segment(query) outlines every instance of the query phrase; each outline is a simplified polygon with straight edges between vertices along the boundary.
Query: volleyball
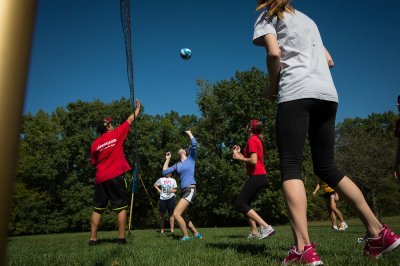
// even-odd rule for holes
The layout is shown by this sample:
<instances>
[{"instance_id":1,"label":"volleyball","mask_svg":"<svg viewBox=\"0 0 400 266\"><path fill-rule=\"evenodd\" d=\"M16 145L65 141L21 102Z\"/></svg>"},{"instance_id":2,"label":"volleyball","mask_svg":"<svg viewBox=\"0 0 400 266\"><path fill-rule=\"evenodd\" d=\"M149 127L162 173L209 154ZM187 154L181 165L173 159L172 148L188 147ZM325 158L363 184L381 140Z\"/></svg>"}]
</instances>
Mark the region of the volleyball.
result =
<instances>
[{"instance_id":1,"label":"volleyball","mask_svg":"<svg viewBox=\"0 0 400 266\"><path fill-rule=\"evenodd\" d=\"M185 60L189 60L191 58L192 52L189 48L183 48L182 50L181 48L180 54L181 58Z\"/></svg>"}]
</instances>

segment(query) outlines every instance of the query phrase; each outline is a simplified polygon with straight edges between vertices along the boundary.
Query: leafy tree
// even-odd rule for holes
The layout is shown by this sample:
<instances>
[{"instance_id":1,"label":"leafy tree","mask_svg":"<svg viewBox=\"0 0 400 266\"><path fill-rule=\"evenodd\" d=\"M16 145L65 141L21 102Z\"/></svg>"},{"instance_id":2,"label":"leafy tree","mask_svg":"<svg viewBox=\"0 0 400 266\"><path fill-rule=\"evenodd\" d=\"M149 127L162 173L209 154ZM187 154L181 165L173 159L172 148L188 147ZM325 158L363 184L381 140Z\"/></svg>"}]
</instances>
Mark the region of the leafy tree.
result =
<instances>
[{"instance_id":1,"label":"leafy tree","mask_svg":"<svg viewBox=\"0 0 400 266\"><path fill-rule=\"evenodd\" d=\"M234 202L247 177L244 165L232 159L231 148L234 144L244 146L248 137L244 129L250 120L256 118L263 122L264 130L265 165L269 173L269 183L254 200L252 204L271 223L286 223L288 219L281 189L278 154L276 145L275 126L276 103L265 100L262 94L263 88L269 78L261 71L254 68L248 71L238 72L230 79L213 83L198 79L199 90L197 100L202 117L191 115L180 115L174 111L161 115L149 115L142 111L125 142L125 155L133 168L138 151L139 159L139 177L136 181L133 221L134 228L157 227L157 209L158 195L151 185L160 177L167 150L173 153L172 164L178 161L177 151L190 145L184 130L191 129L200 145L196 162L196 177L199 192L190 214L199 226L229 226L246 225L246 219L234 209ZM77 101L69 104L64 108L58 108L50 114L40 111L35 114L28 113L24 115L20 138L19 162L17 168L17 177L9 233L15 235L57 232L88 231L93 202L95 168L90 164L89 153L92 141L97 137L96 129L97 121L110 115L115 125L121 124L133 111L128 99L123 98L108 104L97 100L90 102ZM337 159L341 168L353 178L363 191L375 212L382 215L399 215L399 186L394 184L391 171L395 145L392 135L396 116L390 112L382 114L374 114L365 119L347 119L337 126ZM304 151L303 173L306 189L310 195L319 179L313 173L310 149L306 144ZM308 196L308 215L310 219L327 219L328 215L323 198ZM116 216L108 210L102 217L101 229L112 230L116 229ZM125 175L129 184L133 175L131 170ZM342 205L345 215L350 214L346 205Z\"/></svg>"},{"instance_id":2,"label":"leafy tree","mask_svg":"<svg viewBox=\"0 0 400 266\"><path fill-rule=\"evenodd\" d=\"M254 200L253 205L255 209L263 209L262 213L266 214L267 220L275 223L279 221L283 222L287 220L282 193L280 191L280 182L278 157L275 138L275 121L276 103L267 101L263 96L263 89L267 81L264 73L254 68L249 71L243 72L236 72L235 77L212 84L199 79L198 84L201 88L197 99L202 115L197 126L199 139L203 145L199 158L197 173L202 176L198 178L200 185L205 187L207 194L207 200L203 200L205 205L198 208L208 212L208 219L218 225L234 225L245 223L243 216L234 209L234 202L241 188L247 177L243 164L232 160L231 148L235 143L243 147L248 138L245 128L249 121L256 118L264 123L264 143L266 158L266 167L270 174L268 187ZM206 203L214 207L207 210ZM204 196L199 192L199 201ZM200 210L195 212L204 217Z\"/></svg>"},{"instance_id":3,"label":"leafy tree","mask_svg":"<svg viewBox=\"0 0 400 266\"><path fill-rule=\"evenodd\" d=\"M395 139L392 137L397 116L392 112L381 114L373 114L364 119L360 118L350 119L345 119L337 128L338 137L337 144L337 159L340 166L357 184L363 192L372 209L376 215L390 215L397 214L400 206L397 199L400 195L399 187L395 185L395 181L392 177L392 168L395 149Z\"/></svg>"}]
</instances>

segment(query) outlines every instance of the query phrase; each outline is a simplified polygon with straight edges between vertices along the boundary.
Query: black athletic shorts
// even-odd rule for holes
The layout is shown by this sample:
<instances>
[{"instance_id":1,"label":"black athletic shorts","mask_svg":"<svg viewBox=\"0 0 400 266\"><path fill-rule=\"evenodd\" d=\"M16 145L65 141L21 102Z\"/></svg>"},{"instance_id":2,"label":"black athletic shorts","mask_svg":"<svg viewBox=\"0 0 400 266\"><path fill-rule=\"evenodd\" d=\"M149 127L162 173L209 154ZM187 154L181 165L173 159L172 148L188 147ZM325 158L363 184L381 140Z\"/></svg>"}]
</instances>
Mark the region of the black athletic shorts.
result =
<instances>
[{"instance_id":1,"label":"black athletic shorts","mask_svg":"<svg viewBox=\"0 0 400 266\"><path fill-rule=\"evenodd\" d=\"M323 195L325 199L330 199L331 196L336 194L334 191L332 192L323 193L325 194Z\"/></svg>"},{"instance_id":2,"label":"black athletic shorts","mask_svg":"<svg viewBox=\"0 0 400 266\"><path fill-rule=\"evenodd\" d=\"M121 175L116 177L95 185L94 202L94 211L99 213L103 212L106 208L110 200L112 210L116 211L120 211L128 208L129 197L129 193L127 189L127 185L123 175Z\"/></svg>"},{"instance_id":3,"label":"black athletic shorts","mask_svg":"<svg viewBox=\"0 0 400 266\"><path fill-rule=\"evenodd\" d=\"M168 209L168 215L172 215L175 208L176 202L176 198L174 195L173 197L167 200L161 200L160 198L159 203L160 213L165 214Z\"/></svg>"}]
</instances>

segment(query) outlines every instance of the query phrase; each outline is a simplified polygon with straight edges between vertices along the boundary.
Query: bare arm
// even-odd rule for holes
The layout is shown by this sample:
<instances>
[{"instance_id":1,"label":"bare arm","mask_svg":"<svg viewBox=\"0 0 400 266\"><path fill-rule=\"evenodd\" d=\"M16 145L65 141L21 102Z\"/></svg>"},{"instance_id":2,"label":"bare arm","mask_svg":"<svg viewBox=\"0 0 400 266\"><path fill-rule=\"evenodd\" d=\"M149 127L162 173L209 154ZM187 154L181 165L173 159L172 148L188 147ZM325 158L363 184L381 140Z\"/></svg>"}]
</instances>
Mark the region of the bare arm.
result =
<instances>
[{"instance_id":1,"label":"bare arm","mask_svg":"<svg viewBox=\"0 0 400 266\"><path fill-rule=\"evenodd\" d=\"M313 195L315 195L320 188L320 184L318 183L316 186L315 190L313 191Z\"/></svg>"},{"instance_id":2,"label":"bare arm","mask_svg":"<svg viewBox=\"0 0 400 266\"><path fill-rule=\"evenodd\" d=\"M189 130L184 132L189 136L190 139L194 138L194 137L191 131Z\"/></svg>"},{"instance_id":3,"label":"bare arm","mask_svg":"<svg viewBox=\"0 0 400 266\"><path fill-rule=\"evenodd\" d=\"M165 162L163 166L163 170L164 170L168 169L170 160L171 158L171 153L169 152L166 153L166 158Z\"/></svg>"},{"instance_id":4,"label":"bare arm","mask_svg":"<svg viewBox=\"0 0 400 266\"><path fill-rule=\"evenodd\" d=\"M154 188L159 192L157 193L161 193L161 189L158 187L156 183L153 184Z\"/></svg>"},{"instance_id":5,"label":"bare arm","mask_svg":"<svg viewBox=\"0 0 400 266\"><path fill-rule=\"evenodd\" d=\"M141 105L138 99L136 99L136 108L134 112L134 113L131 114L127 119L128 123L131 124L132 124L132 123L137 116L138 118L139 112L140 114L140 109Z\"/></svg>"},{"instance_id":6,"label":"bare arm","mask_svg":"<svg viewBox=\"0 0 400 266\"><path fill-rule=\"evenodd\" d=\"M339 201L340 197L339 199L339 195L336 191L335 194L335 198L334 196L335 201Z\"/></svg>"},{"instance_id":7,"label":"bare arm","mask_svg":"<svg viewBox=\"0 0 400 266\"><path fill-rule=\"evenodd\" d=\"M330 54L326 48L324 46L324 50L327 61L329 68L333 68L334 66L334 62Z\"/></svg>"},{"instance_id":8,"label":"bare arm","mask_svg":"<svg viewBox=\"0 0 400 266\"><path fill-rule=\"evenodd\" d=\"M256 165L257 163L258 157L256 153L251 153L250 158L248 158L244 157L244 155L240 153L240 148L238 146L234 146L233 151L233 157L234 159L242 161L246 163L247 164Z\"/></svg>"},{"instance_id":9,"label":"bare arm","mask_svg":"<svg viewBox=\"0 0 400 266\"><path fill-rule=\"evenodd\" d=\"M264 90L265 97L271 99L275 97L278 92L278 88L280 72L280 67L281 69L280 63L281 51L275 34L268 34L264 36L264 40L267 54L267 66L269 77L269 87L266 87L265 92Z\"/></svg>"}]
</instances>

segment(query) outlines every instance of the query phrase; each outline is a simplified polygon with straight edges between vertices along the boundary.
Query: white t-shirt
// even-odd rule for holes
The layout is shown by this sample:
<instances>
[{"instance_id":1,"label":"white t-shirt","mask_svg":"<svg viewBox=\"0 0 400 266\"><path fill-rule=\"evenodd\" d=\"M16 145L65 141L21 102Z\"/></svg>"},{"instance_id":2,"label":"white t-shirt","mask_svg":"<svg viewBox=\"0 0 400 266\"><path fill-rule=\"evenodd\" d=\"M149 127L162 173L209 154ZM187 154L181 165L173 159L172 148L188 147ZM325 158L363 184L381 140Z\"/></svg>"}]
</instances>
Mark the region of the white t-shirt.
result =
<instances>
[{"instance_id":1,"label":"white t-shirt","mask_svg":"<svg viewBox=\"0 0 400 266\"><path fill-rule=\"evenodd\" d=\"M161 188L160 199L163 200L167 200L175 196L175 193L173 193L169 192L173 189L177 188L177 184L175 179L174 178L166 177L162 177L157 180L156 185L160 187Z\"/></svg>"},{"instance_id":2,"label":"white t-shirt","mask_svg":"<svg viewBox=\"0 0 400 266\"><path fill-rule=\"evenodd\" d=\"M254 27L253 44L260 46L264 46L263 36L270 34L276 35L281 52L281 68L279 86L278 102L285 102L299 99L310 98L338 102L337 92L333 82L325 54L323 43L317 25L309 17L297 10L294 15L287 12L284 13L284 19L280 20L275 16L270 20L267 16L265 10L258 18Z\"/></svg>"}]
</instances>

